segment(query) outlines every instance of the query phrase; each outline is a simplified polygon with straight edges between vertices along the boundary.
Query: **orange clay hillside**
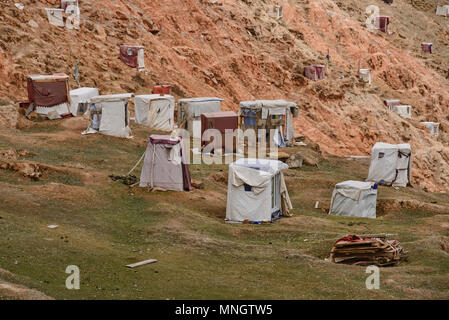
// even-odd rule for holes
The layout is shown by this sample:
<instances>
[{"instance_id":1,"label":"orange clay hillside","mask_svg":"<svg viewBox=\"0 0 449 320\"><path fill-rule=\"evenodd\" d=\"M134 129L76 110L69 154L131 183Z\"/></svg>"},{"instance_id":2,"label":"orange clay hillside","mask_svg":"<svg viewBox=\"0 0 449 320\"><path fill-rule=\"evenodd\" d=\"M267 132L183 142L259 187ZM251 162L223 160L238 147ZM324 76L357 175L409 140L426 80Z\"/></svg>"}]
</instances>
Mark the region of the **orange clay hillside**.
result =
<instances>
[{"instance_id":1,"label":"orange clay hillside","mask_svg":"<svg viewBox=\"0 0 449 320\"><path fill-rule=\"evenodd\" d=\"M368 155L375 142L410 143L414 152L412 183L430 191L445 192L449 187L449 82L446 78L449 66L449 30L447 18L434 14L438 1L396 0L391 6L379 0L350 0L342 1L320 0L278 1L283 7L283 16L280 20L269 15L269 8L274 2L266 0L239 1L227 0L163 0L157 1L135 0L80 0L81 18L79 31L50 25L44 8L56 8L60 2L56 0L23 0L23 11L15 6L15 0L0 1L0 100L2 107L0 122L11 126L17 117L11 103L26 99L26 80L28 74L65 72L71 76L79 60L80 85L98 87L103 94L122 92L147 93L157 83L171 83L175 97L212 96L224 98L224 109L237 111L239 101L258 99L284 99L297 102L301 115L293 121L297 132L319 145L325 155ZM126 66L119 58L119 48L121 44L145 45L145 72L139 72ZM365 25L367 7L374 4L379 7L381 15L390 17L389 34L378 31L370 32ZM383 99L400 99L402 104L413 106L411 119L404 119L389 111L382 103ZM304 66L327 64L325 80L313 81L304 78ZM423 121L440 122L440 137L434 137L421 125ZM373 82L369 85L357 78L357 68L370 68ZM425 53L421 48L421 43L433 43L433 54ZM262 36L254 36L254 25ZM78 87L72 77L71 88Z\"/></svg>"}]
</instances>

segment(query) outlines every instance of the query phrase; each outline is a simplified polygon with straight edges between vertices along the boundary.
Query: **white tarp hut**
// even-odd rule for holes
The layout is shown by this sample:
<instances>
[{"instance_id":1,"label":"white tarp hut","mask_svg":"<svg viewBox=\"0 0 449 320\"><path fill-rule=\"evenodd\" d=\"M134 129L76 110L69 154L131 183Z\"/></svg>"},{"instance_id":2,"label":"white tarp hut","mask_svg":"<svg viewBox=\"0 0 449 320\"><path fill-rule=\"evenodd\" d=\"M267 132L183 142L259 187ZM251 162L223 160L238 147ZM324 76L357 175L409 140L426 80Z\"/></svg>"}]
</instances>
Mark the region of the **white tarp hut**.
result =
<instances>
[{"instance_id":1,"label":"white tarp hut","mask_svg":"<svg viewBox=\"0 0 449 320\"><path fill-rule=\"evenodd\" d=\"M174 121L175 99L172 95L166 95L152 94L150 95L137 95L134 100L135 110L135 115L136 123L147 126L156 130L167 131L172 131L174 127Z\"/></svg>"},{"instance_id":2,"label":"white tarp hut","mask_svg":"<svg viewBox=\"0 0 449 320\"><path fill-rule=\"evenodd\" d=\"M366 83L371 84L372 82L371 73L370 69L359 69L359 78L363 80Z\"/></svg>"},{"instance_id":3,"label":"white tarp hut","mask_svg":"<svg viewBox=\"0 0 449 320\"><path fill-rule=\"evenodd\" d=\"M87 110L89 106L91 98L99 95L99 91L97 88L81 87L82 88L75 89L70 91L70 95L71 105L70 109L73 116L78 116L76 115L84 114Z\"/></svg>"},{"instance_id":4,"label":"white tarp hut","mask_svg":"<svg viewBox=\"0 0 449 320\"><path fill-rule=\"evenodd\" d=\"M439 125L441 124L434 122L420 122L425 125L428 130L429 130L431 134L438 137L439 135Z\"/></svg>"},{"instance_id":5,"label":"white tarp hut","mask_svg":"<svg viewBox=\"0 0 449 320\"><path fill-rule=\"evenodd\" d=\"M442 16L446 16L449 15L449 5L441 5L443 6L438 5L436 9L436 15Z\"/></svg>"},{"instance_id":6,"label":"white tarp hut","mask_svg":"<svg viewBox=\"0 0 449 320\"><path fill-rule=\"evenodd\" d=\"M377 185L377 183L354 181L346 181L337 184L333 192L331 202L329 214L336 215L360 217L372 218L376 218Z\"/></svg>"},{"instance_id":7,"label":"white tarp hut","mask_svg":"<svg viewBox=\"0 0 449 320\"><path fill-rule=\"evenodd\" d=\"M295 133L292 120L293 117L298 117L298 113L299 109L296 103L283 100L258 100L254 101L249 101L241 102L239 107L240 127L243 131L249 128L255 129L257 134L256 128L261 128L266 129L267 134L270 134L270 130L273 129L278 130L279 136L275 136L275 139L278 146L285 146L285 142L293 142Z\"/></svg>"},{"instance_id":8,"label":"white tarp hut","mask_svg":"<svg viewBox=\"0 0 449 320\"><path fill-rule=\"evenodd\" d=\"M398 99L385 99L384 102L384 104L388 107L401 105L401 101Z\"/></svg>"},{"instance_id":9,"label":"white tarp hut","mask_svg":"<svg viewBox=\"0 0 449 320\"><path fill-rule=\"evenodd\" d=\"M224 99L213 97L203 97L201 98L190 98L182 99L178 100L178 126L181 127L185 123L184 129L188 130L193 137L193 121L196 120L201 121L201 114L205 113L220 112L221 110L221 103Z\"/></svg>"},{"instance_id":10,"label":"white tarp hut","mask_svg":"<svg viewBox=\"0 0 449 320\"><path fill-rule=\"evenodd\" d=\"M78 0L61 0L61 8L45 8L47 14L47 18L50 24L61 27L65 27L66 25L64 20L65 18L67 22L67 14L73 15L73 14L79 18L80 12ZM79 29L79 20L71 20L75 29Z\"/></svg>"},{"instance_id":11,"label":"white tarp hut","mask_svg":"<svg viewBox=\"0 0 449 320\"><path fill-rule=\"evenodd\" d=\"M246 220L253 222L271 222L277 219L281 216L290 216L292 206L281 170L288 169L287 165L277 160L259 159L250 159L246 158L237 160L229 165L227 202L226 217L226 222L242 222Z\"/></svg>"},{"instance_id":12,"label":"white tarp hut","mask_svg":"<svg viewBox=\"0 0 449 320\"><path fill-rule=\"evenodd\" d=\"M405 187L410 183L411 173L411 148L409 144L400 144L396 145L379 142L374 145L371 154L371 163L368 177L366 181L372 181L377 182L382 185L390 185L394 186Z\"/></svg>"},{"instance_id":13,"label":"white tarp hut","mask_svg":"<svg viewBox=\"0 0 449 320\"><path fill-rule=\"evenodd\" d=\"M45 8L47 14L47 18L50 24L55 25L53 26L64 27L65 25L63 15L65 13L65 9L55 8Z\"/></svg>"},{"instance_id":14,"label":"white tarp hut","mask_svg":"<svg viewBox=\"0 0 449 320\"><path fill-rule=\"evenodd\" d=\"M277 20L282 19L283 15L283 7L279 5L270 5L269 8L268 13L270 17L277 19Z\"/></svg>"},{"instance_id":15,"label":"white tarp hut","mask_svg":"<svg viewBox=\"0 0 449 320\"><path fill-rule=\"evenodd\" d=\"M88 128L83 134L100 133L118 137L129 138L131 134L131 130L129 126L129 116L128 101L134 95L131 93L124 94L102 95L90 98L91 104L89 108L89 112L91 123Z\"/></svg>"},{"instance_id":16,"label":"white tarp hut","mask_svg":"<svg viewBox=\"0 0 449 320\"><path fill-rule=\"evenodd\" d=\"M139 186L141 187L160 188L165 190L182 191L188 191L193 190L191 182L189 167L187 162L186 151L182 137L174 138L168 135L151 135L149 138L145 155L144 163L142 168Z\"/></svg>"},{"instance_id":17,"label":"white tarp hut","mask_svg":"<svg viewBox=\"0 0 449 320\"><path fill-rule=\"evenodd\" d=\"M74 6L79 7L78 0L61 0L61 8L65 10L66 10L67 7L71 5Z\"/></svg>"},{"instance_id":18,"label":"white tarp hut","mask_svg":"<svg viewBox=\"0 0 449 320\"><path fill-rule=\"evenodd\" d=\"M389 106L390 110L396 113L403 118L412 118L412 106L408 105L400 105L396 106Z\"/></svg>"}]
</instances>

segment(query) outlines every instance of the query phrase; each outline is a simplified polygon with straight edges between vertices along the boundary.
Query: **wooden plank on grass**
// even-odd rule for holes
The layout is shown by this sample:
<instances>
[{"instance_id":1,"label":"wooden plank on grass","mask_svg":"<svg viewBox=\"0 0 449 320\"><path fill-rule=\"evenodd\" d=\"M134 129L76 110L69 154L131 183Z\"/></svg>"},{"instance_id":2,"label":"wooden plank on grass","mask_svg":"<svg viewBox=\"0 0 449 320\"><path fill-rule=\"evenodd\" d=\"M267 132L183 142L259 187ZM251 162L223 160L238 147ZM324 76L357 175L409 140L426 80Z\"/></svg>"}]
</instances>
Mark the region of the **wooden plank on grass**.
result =
<instances>
[{"instance_id":1,"label":"wooden plank on grass","mask_svg":"<svg viewBox=\"0 0 449 320\"><path fill-rule=\"evenodd\" d=\"M148 264L154 263L158 261L159 260L154 259L150 259L148 260L147 260L139 262L132 264L126 265L126 267L131 268L133 268Z\"/></svg>"}]
</instances>

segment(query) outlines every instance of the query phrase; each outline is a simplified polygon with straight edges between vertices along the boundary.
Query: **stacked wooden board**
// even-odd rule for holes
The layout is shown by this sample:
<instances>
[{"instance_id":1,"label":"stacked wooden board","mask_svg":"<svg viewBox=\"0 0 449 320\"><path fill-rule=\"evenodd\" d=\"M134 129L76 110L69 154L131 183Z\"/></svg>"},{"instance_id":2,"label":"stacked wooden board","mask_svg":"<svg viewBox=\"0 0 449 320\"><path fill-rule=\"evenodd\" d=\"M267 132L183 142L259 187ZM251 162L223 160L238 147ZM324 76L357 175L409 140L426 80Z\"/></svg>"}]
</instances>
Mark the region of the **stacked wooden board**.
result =
<instances>
[{"instance_id":1,"label":"stacked wooden board","mask_svg":"<svg viewBox=\"0 0 449 320\"><path fill-rule=\"evenodd\" d=\"M389 240L387 239L389 235L382 234L380 235L361 236L355 235L348 235L336 241L330 253L330 260L335 263L342 263L354 265L360 265L365 266L369 265L386 266L391 266L398 265L399 263L407 258L407 253L397 240Z\"/></svg>"}]
</instances>

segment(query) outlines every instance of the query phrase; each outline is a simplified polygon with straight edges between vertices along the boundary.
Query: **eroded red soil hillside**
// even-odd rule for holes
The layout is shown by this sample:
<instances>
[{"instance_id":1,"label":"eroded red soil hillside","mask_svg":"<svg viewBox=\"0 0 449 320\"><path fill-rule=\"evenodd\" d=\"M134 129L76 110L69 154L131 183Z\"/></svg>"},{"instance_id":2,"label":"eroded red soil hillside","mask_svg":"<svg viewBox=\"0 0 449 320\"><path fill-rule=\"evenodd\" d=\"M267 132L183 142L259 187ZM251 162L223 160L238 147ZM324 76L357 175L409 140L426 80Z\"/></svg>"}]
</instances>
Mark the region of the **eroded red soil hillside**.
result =
<instances>
[{"instance_id":1,"label":"eroded red soil hillside","mask_svg":"<svg viewBox=\"0 0 449 320\"><path fill-rule=\"evenodd\" d=\"M70 30L49 24L44 7L57 7L58 0L30 0L20 1L26 7L21 11L14 5L15 1L3 0L0 4L0 101L5 104L26 98L26 76L31 73L60 72L72 74L77 61L81 62L81 86L97 86L103 94L123 92L149 93L155 83L171 83L177 97L198 96L217 96L225 98L225 108L237 110L239 101L251 99L286 99L296 101L300 107L300 117L294 121L297 132L318 143L325 153L339 155L367 155L375 142L410 143L414 152L413 183L432 191L447 191L449 184L449 82L446 78L448 67L449 20L435 15L436 1L396 0L392 6L379 0L343 1L319 0L277 1L284 7L284 18L278 21L268 15L268 8L276 1L260 0L217 0L214 5L208 0L161 0L157 1L135 0L81 0L81 30ZM146 71L140 73L122 64L118 57L119 44L137 44L146 46ZM365 26L367 5L377 4L382 15L391 15L390 35L376 31L371 33ZM302 76L304 66L313 63L326 63L327 52L331 55L326 79L318 82L309 81ZM396 98L414 107L412 120L406 120L388 111L381 101L386 98ZM359 60L361 67L372 69L373 85L366 85L356 77ZM441 123L439 139L430 135L419 121L436 121ZM420 42L433 42L436 52L432 55L421 53ZM250 33L252 25L261 25L263 38L255 37ZM149 32L156 29L161 30L156 34Z\"/></svg>"}]
</instances>

